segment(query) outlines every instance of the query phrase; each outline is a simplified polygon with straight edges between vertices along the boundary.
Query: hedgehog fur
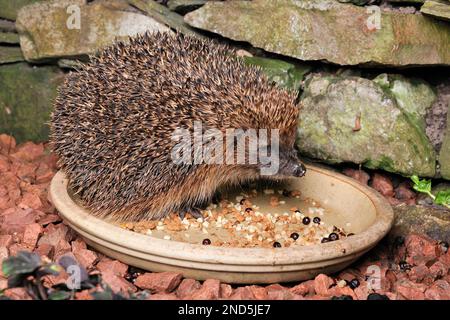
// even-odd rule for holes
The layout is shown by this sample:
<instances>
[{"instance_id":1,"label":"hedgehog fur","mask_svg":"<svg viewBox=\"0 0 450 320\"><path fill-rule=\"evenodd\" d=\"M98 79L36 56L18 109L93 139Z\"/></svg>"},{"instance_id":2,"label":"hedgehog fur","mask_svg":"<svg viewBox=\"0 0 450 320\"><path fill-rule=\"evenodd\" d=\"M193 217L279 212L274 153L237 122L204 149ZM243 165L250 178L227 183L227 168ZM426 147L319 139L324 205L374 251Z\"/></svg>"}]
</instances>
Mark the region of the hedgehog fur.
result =
<instances>
[{"instance_id":1,"label":"hedgehog fur","mask_svg":"<svg viewBox=\"0 0 450 320\"><path fill-rule=\"evenodd\" d=\"M64 84L59 88L51 123L50 139L53 150L59 157L59 164L66 174L71 188L79 197L82 204L97 216L114 220L136 221L162 218L173 212L186 212L209 200L219 186L237 184L260 178L258 165L175 164L169 155L175 143L171 137L174 130L180 127L192 128L194 121L201 121L204 126L224 130L228 128L276 128L280 130L280 151L290 165L289 170L276 176L299 175L298 159L294 149L297 118L299 110L295 103L296 93L279 89L265 77L259 68L246 66L241 60L236 58L232 49L211 40L203 40L180 34L158 32L136 36L125 42L118 42L95 55L89 62L67 76Z\"/></svg>"}]
</instances>

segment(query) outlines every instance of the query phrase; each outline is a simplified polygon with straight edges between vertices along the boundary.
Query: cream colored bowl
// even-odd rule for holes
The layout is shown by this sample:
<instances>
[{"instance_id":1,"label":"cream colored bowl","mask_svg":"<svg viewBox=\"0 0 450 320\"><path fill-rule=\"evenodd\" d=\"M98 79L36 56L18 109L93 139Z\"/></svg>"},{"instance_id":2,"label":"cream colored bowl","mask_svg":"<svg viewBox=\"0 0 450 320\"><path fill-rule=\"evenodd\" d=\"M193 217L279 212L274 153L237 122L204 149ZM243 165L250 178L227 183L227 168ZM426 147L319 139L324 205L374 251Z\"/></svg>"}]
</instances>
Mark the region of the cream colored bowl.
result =
<instances>
[{"instance_id":1,"label":"cream colored bowl","mask_svg":"<svg viewBox=\"0 0 450 320\"><path fill-rule=\"evenodd\" d=\"M86 242L99 251L111 257L140 268L156 272L169 271L182 272L184 276L201 280L209 278L215 278L228 283L265 283L286 282L310 279L321 273L334 273L344 268L373 247L385 236L392 226L394 217L393 210L384 198L375 191L345 176L319 167L307 166L307 173L304 178L294 179L290 182L292 188L300 190L304 196L314 199L336 214L341 221L340 227L346 227L346 231L355 233L355 235L341 240L311 246L293 246L285 248L227 248L165 240L126 230L90 215L88 211L75 203L68 193L67 186L68 182L63 172L58 172L52 180L50 190L51 199L64 221L84 238Z\"/></svg>"}]
</instances>

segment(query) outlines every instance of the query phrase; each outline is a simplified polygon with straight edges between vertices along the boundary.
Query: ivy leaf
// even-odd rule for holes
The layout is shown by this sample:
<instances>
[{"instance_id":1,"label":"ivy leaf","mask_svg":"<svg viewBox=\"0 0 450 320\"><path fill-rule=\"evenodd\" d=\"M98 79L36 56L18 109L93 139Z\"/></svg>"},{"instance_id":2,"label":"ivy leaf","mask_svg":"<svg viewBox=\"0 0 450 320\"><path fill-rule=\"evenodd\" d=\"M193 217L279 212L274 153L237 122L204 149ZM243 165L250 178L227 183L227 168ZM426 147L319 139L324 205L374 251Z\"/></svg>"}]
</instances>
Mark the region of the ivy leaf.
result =
<instances>
[{"instance_id":1,"label":"ivy leaf","mask_svg":"<svg viewBox=\"0 0 450 320\"><path fill-rule=\"evenodd\" d=\"M418 176L414 175L411 178L411 179L414 183L413 187L414 189L415 190L422 193L430 193L431 191L431 180L424 179L420 179Z\"/></svg>"},{"instance_id":2,"label":"ivy leaf","mask_svg":"<svg viewBox=\"0 0 450 320\"><path fill-rule=\"evenodd\" d=\"M440 191L436 194L435 203L439 205L450 206L450 189L446 190Z\"/></svg>"},{"instance_id":3,"label":"ivy leaf","mask_svg":"<svg viewBox=\"0 0 450 320\"><path fill-rule=\"evenodd\" d=\"M27 278L30 275L28 274L16 274L18 275L13 275L9 276L7 282L8 288L15 288L24 286L24 282Z\"/></svg>"},{"instance_id":4,"label":"ivy leaf","mask_svg":"<svg viewBox=\"0 0 450 320\"><path fill-rule=\"evenodd\" d=\"M42 262L38 254L22 251L17 254L17 257L10 257L3 261L2 267L2 271L5 277L9 277L13 276L33 273L37 269L41 266Z\"/></svg>"}]
</instances>

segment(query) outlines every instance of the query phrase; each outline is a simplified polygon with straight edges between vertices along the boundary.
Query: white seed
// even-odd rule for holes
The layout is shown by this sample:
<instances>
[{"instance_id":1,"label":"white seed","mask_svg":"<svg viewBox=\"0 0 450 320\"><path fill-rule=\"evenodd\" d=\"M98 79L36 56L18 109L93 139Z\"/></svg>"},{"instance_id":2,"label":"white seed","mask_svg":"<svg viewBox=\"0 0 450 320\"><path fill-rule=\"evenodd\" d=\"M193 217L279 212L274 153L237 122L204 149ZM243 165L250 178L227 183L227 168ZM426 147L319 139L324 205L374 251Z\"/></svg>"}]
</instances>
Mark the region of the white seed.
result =
<instances>
[{"instance_id":1,"label":"white seed","mask_svg":"<svg viewBox=\"0 0 450 320\"><path fill-rule=\"evenodd\" d=\"M147 236L148 235L152 235L152 229L151 231L150 229L146 231Z\"/></svg>"},{"instance_id":2,"label":"white seed","mask_svg":"<svg viewBox=\"0 0 450 320\"><path fill-rule=\"evenodd\" d=\"M268 194L274 194L274 190L272 189L264 189L263 193L264 191L264 194L270 195Z\"/></svg>"},{"instance_id":3,"label":"white seed","mask_svg":"<svg viewBox=\"0 0 450 320\"><path fill-rule=\"evenodd\" d=\"M165 240L169 240L172 238L168 235L165 235L164 238Z\"/></svg>"},{"instance_id":4,"label":"white seed","mask_svg":"<svg viewBox=\"0 0 450 320\"><path fill-rule=\"evenodd\" d=\"M159 225L155 228L158 230L164 230L165 229L164 226L159 226Z\"/></svg>"}]
</instances>

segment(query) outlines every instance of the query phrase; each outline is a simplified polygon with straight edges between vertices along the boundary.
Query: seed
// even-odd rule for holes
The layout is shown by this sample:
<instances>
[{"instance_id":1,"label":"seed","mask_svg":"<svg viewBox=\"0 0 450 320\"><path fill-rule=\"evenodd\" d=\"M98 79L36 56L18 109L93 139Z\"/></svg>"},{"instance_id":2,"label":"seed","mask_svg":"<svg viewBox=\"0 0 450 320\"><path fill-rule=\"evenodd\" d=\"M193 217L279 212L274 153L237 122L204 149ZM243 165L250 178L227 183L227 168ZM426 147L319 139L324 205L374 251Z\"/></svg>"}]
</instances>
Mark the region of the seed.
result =
<instances>
[{"instance_id":1,"label":"seed","mask_svg":"<svg viewBox=\"0 0 450 320\"><path fill-rule=\"evenodd\" d=\"M246 208L245 211L247 213L249 213L253 211L253 209L251 208Z\"/></svg>"},{"instance_id":2,"label":"seed","mask_svg":"<svg viewBox=\"0 0 450 320\"><path fill-rule=\"evenodd\" d=\"M305 225L306 225L310 224L310 220L311 221L309 217L305 217L302 219L302 223Z\"/></svg>"},{"instance_id":3,"label":"seed","mask_svg":"<svg viewBox=\"0 0 450 320\"><path fill-rule=\"evenodd\" d=\"M273 245L274 248L280 248L281 246L282 245L278 242L274 242Z\"/></svg>"},{"instance_id":4,"label":"seed","mask_svg":"<svg viewBox=\"0 0 450 320\"><path fill-rule=\"evenodd\" d=\"M245 198L242 198L239 203L241 204L239 205L244 205L244 204L246 200Z\"/></svg>"},{"instance_id":5,"label":"seed","mask_svg":"<svg viewBox=\"0 0 450 320\"><path fill-rule=\"evenodd\" d=\"M337 286L341 288L345 287L347 284L348 283L344 280L341 280L337 282Z\"/></svg>"},{"instance_id":6,"label":"seed","mask_svg":"<svg viewBox=\"0 0 450 320\"><path fill-rule=\"evenodd\" d=\"M204 245L210 245L211 244L211 240L207 238L203 240L202 243Z\"/></svg>"},{"instance_id":7,"label":"seed","mask_svg":"<svg viewBox=\"0 0 450 320\"><path fill-rule=\"evenodd\" d=\"M350 233L346 235L348 236L346 237L354 236L354 233Z\"/></svg>"},{"instance_id":8,"label":"seed","mask_svg":"<svg viewBox=\"0 0 450 320\"><path fill-rule=\"evenodd\" d=\"M330 241L328 238L324 237L323 239L322 237L321 243L325 243Z\"/></svg>"},{"instance_id":9,"label":"seed","mask_svg":"<svg viewBox=\"0 0 450 320\"><path fill-rule=\"evenodd\" d=\"M297 240L299 238L299 234L295 232L291 234L290 237L291 238L294 240Z\"/></svg>"},{"instance_id":10,"label":"seed","mask_svg":"<svg viewBox=\"0 0 450 320\"><path fill-rule=\"evenodd\" d=\"M334 241L339 240L339 235L336 233L334 232L329 235L329 239L330 241Z\"/></svg>"},{"instance_id":11,"label":"seed","mask_svg":"<svg viewBox=\"0 0 450 320\"><path fill-rule=\"evenodd\" d=\"M400 270L405 271L410 270L411 268L411 266L405 261L400 261L399 264Z\"/></svg>"},{"instance_id":12,"label":"seed","mask_svg":"<svg viewBox=\"0 0 450 320\"><path fill-rule=\"evenodd\" d=\"M313 219L313 223L318 224L320 224L321 220L319 217L314 217Z\"/></svg>"},{"instance_id":13,"label":"seed","mask_svg":"<svg viewBox=\"0 0 450 320\"><path fill-rule=\"evenodd\" d=\"M290 196L290 192L288 190L284 189L282 192L282 195L286 197L289 197Z\"/></svg>"},{"instance_id":14,"label":"seed","mask_svg":"<svg viewBox=\"0 0 450 320\"><path fill-rule=\"evenodd\" d=\"M359 287L360 283L358 279L355 278L351 280L348 284L351 289L355 289L355 288Z\"/></svg>"}]
</instances>

